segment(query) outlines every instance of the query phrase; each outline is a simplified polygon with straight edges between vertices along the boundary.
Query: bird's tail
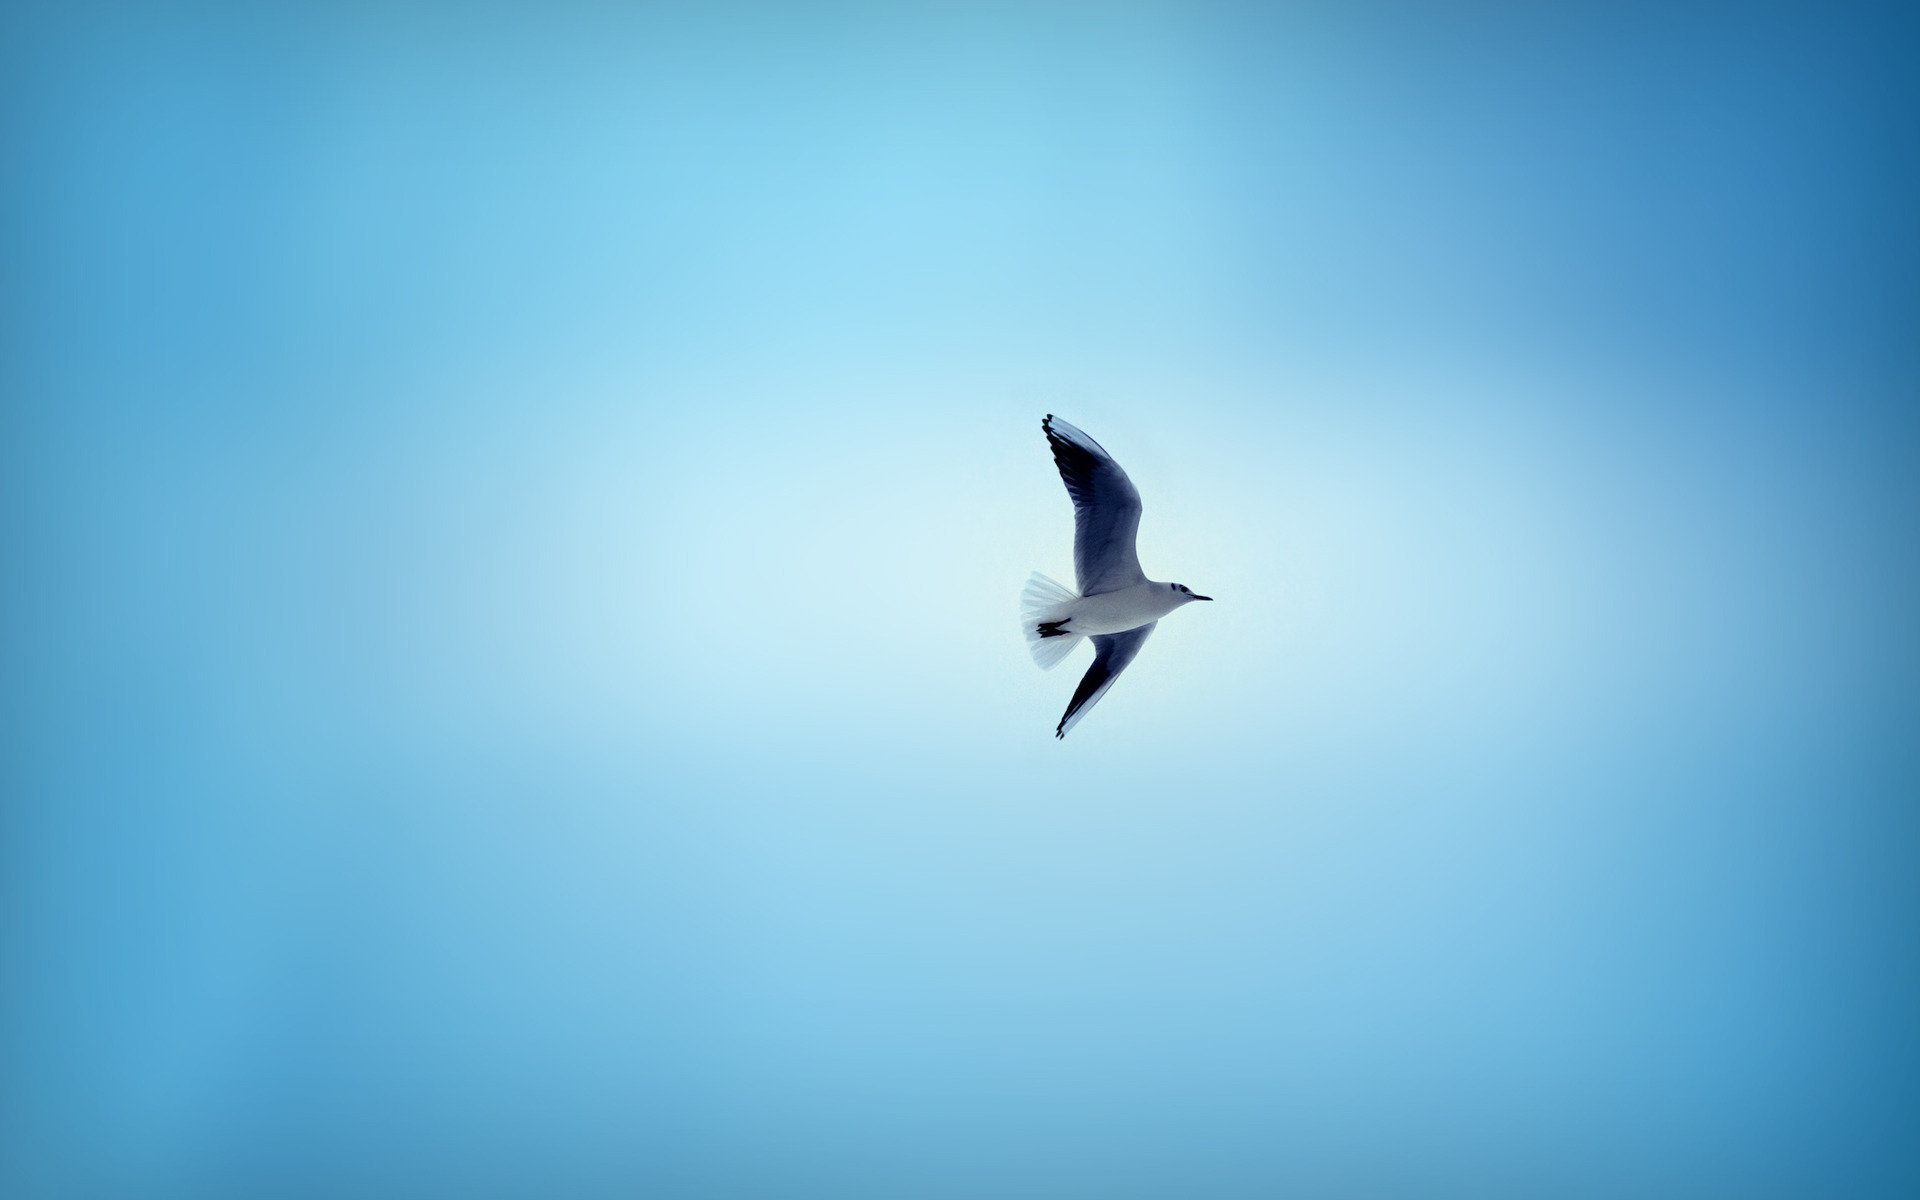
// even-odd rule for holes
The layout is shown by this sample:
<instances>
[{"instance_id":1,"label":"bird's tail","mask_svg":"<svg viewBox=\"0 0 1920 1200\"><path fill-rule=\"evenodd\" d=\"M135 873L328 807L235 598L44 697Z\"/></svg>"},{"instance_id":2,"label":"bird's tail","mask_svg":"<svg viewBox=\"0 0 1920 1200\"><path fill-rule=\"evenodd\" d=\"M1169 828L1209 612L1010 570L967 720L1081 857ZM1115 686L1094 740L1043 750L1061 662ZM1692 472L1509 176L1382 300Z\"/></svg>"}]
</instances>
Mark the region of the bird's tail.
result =
<instances>
[{"instance_id":1,"label":"bird's tail","mask_svg":"<svg viewBox=\"0 0 1920 1200\"><path fill-rule=\"evenodd\" d=\"M1033 659L1042 669L1050 669L1059 663L1085 636L1063 628L1072 605L1080 599L1079 594L1036 571L1030 577L1021 595L1022 627Z\"/></svg>"}]
</instances>

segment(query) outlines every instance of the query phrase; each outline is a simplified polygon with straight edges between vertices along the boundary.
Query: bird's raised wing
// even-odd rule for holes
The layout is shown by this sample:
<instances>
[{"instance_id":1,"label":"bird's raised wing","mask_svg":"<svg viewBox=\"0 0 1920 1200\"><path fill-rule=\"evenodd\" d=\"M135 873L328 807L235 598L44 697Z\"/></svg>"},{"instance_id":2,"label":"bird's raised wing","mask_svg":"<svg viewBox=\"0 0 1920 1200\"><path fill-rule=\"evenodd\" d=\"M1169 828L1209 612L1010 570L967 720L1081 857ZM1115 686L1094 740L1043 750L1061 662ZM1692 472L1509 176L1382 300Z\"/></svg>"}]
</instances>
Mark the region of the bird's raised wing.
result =
<instances>
[{"instance_id":1,"label":"bird's raised wing","mask_svg":"<svg viewBox=\"0 0 1920 1200\"><path fill-rule=\"evenodd\" d=\"M1042 425L1076 512L1075 561L1079 587L1083 596L1120 590L1146 581L1137 557L1135 541L1142 508L1139 495L1124 471L1098 443L1070 424L1049 414Z\"/></svg>"},{"instance_id":2,"label":"bird's raised wing","mask_svg":"<svg viewBox=\"0 0 1920 1200\"><path fill-rule=\"evenodd\" d=\"M1153 622L1118 634L1091 636L1096 652L1094 660L1080 682L1056 730L1056 737L1061 738L1097 703L1136 656L1157 623Z\"/></svg>"}]
</instances>

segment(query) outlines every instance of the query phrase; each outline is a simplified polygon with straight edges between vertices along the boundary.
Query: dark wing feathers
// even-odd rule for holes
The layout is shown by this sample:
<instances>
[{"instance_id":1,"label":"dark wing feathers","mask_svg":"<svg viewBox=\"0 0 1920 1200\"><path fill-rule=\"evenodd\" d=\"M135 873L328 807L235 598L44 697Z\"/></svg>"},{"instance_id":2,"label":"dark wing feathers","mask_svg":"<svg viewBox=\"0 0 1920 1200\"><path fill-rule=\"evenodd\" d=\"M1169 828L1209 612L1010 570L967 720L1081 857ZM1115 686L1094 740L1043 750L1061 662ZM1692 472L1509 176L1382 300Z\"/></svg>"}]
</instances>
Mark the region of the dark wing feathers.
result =
<instances>
[{"instance_id":1,"label":"dark wing feathers","mask_svg":"<svg viewBox=\"0 0 1920 1200\"><path fill-rule=\"evenodd\" d=\"M1095 658L1080 682L1056 729L1056 737L1061 738L1089 710L1097 703L1136 656L1157 622L1113 635L1093 635L1091 640L1095 648Z\"/></svg>"},{"instance_id":2,"label":"dark wing feathers","mask_svg":"<svg viewBox=\"0 0 1920 1200\"><path fill-rule=\"evenodd\" d=\"M1076 516L1075 558L1079 589L1084 596L1130 587L1146 580L1139 565L1135 544L1142 503L1130 479L1100 444L1070 424L1049 414L1042 424L1059 471L1074 504Z\"/></svg>"}]
</instances>

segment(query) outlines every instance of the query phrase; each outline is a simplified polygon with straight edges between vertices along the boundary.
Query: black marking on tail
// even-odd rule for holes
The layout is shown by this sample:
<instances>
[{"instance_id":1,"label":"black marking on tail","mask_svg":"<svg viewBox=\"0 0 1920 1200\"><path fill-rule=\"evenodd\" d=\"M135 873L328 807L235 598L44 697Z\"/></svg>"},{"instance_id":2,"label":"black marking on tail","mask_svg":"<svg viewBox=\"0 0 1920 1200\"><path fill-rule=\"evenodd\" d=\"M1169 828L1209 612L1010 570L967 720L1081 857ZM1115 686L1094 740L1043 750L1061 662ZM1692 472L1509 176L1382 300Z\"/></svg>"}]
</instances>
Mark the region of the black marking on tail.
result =
<instances>
[{"instance_id":1,"label":"black marking on tail","mask_svg":"<svg viewBox=\"0 0 1920 1200\"><path fill-rule=\"evenodd\" d=\"M1037 631L1040 637L1044 638L1062 636L1066 636L1067 632L1064 627L1070 619L1041 622L1037 624Z\"/></svg>"}]
</instances>

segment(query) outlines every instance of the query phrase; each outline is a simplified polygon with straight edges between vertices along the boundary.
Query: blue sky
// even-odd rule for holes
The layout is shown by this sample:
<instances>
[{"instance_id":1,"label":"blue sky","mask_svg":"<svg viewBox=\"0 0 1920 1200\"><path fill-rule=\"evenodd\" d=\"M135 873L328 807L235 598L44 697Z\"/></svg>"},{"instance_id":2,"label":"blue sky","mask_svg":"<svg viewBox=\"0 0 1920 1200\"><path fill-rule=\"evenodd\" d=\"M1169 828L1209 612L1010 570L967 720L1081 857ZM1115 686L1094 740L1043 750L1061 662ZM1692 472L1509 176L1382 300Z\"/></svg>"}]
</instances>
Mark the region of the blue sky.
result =
<instances>
[{"instance_id":1,"label":"blue sky","mask_svg":"<svg viewBox=\"0 0 1920 1200\"><path fill-rule=\"evenodd\" d=\"M6 186L0 200L6 746L0 1184L35 1196L1732 1197L1912 1194L1920 1100L1916 894L1916 179L1912 22L1869 6L1141 5L209 6L17 6L0 19ZM1143 490L1145 568L1219 598L1167 620L1127 676L1064 744L1050 736L1083 662L1034 671L1013 620L1030 569L1070 578L1070 511L1037 427L1052 410L1099 437Z\"/></svg>"}]
</instances>

